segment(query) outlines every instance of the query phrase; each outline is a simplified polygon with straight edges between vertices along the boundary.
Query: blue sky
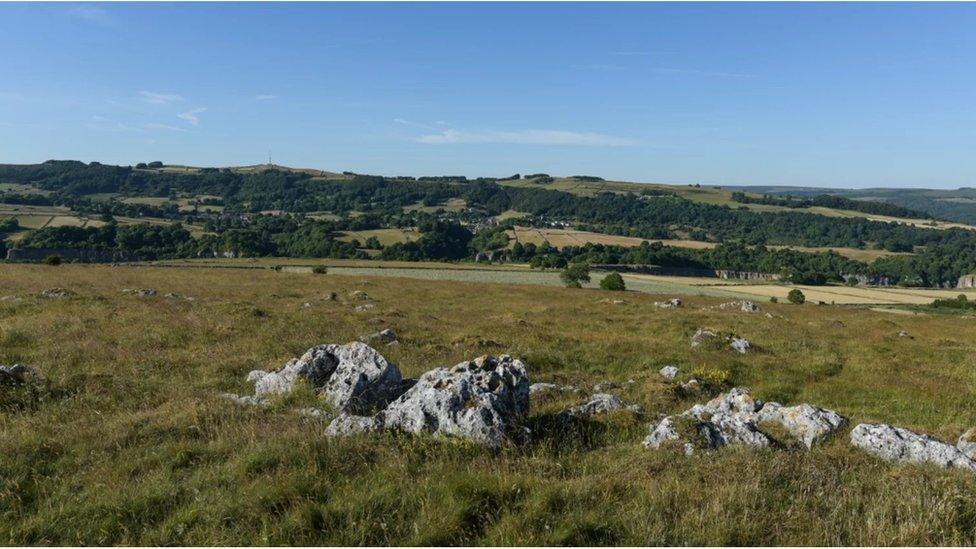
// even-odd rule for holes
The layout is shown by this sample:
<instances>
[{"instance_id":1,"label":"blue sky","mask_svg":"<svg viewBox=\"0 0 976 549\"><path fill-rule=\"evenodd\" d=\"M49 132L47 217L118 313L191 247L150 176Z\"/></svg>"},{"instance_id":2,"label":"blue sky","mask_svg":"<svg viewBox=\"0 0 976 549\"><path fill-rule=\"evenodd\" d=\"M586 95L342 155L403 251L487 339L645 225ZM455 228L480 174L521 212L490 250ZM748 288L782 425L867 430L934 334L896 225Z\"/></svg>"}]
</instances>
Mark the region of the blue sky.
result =
<instances>
[{"instance_id":1,"label":"blue sky","mask_svg":"<svg viewBox=\"0 0 976 549\"><path fill-rule=\"evenodd\" d=\"M125 164L155 160L196 165L238 165L265 162L269 149L276 164L392 175L503 175L537 172L677 183L782 185L976 187L976 4L110 4L0 4L0 162L35 162L57 157Z\"/></svg>"}]
</instances>

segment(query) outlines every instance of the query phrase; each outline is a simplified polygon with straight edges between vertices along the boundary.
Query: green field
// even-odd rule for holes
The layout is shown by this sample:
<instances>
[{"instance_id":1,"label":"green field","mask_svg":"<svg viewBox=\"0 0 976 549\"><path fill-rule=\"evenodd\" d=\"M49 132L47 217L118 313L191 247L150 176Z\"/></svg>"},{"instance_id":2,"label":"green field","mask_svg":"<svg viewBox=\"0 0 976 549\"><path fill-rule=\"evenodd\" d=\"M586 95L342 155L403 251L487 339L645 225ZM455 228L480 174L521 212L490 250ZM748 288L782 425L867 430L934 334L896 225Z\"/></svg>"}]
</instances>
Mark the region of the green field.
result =
<instances>
[{"instance_id":1,"label":"green field","mask_svg":"<svg viewBox=\"0 0 976 549\"><path fill-rule=\"evenodd\" d=\"M533 286L388 278L355 274L299 275L260 270L143 267L2 265L0 271L2 292L21 299L0 301L0 363L23 362L37 367L49 382L36 393L5 397L0 414L0 538L8 545L281 545L577 545L836 545L974 544L976 477L965 472L886 464L848 445L846 430L814 451L726 449L688 457L673 452L645 450L639 443L656 414L682 410L708 397L681 397L656 372L663 364L729 377L724 386L748 386L760 397L788 403L809 402L834 409L857 421L886 421L951 440L976 422L972 396L976 355L970 327L956 316L902 316L833 307L762 305L774 318L719 310L720 298L691 297L682 309L666 311L651 305L663 296ZM222 392L247 392L246 372L276 367L318 343L345 342L388 325L400 335L401 346L380 350L408 376L486 353L511 353L525 360L531 379L587 386L607 380L621 385L612 392L648 411L644 418L621 412L559 429L552 415L585 397L571 394L531 402L532 443L495 452L460 442L412 436L366 435L334 440L323 437L324 422L295 415L293 408L315 404L315 396L299 392L266 409L244 408L217 397ZM747 355L689 348L688 337L699 326L737 332L754 342L756 351ZM366 289L377 308L357 314L349 293ZM70 299L39 299L36 293L58 285L76 292ZM158 297L143 299L121 293L122 288L157 288ZM166 291L194 297L194 301L161 297ZM339 294L336 302L320 299L330 291Z\"/></svg>"}]
</instances>

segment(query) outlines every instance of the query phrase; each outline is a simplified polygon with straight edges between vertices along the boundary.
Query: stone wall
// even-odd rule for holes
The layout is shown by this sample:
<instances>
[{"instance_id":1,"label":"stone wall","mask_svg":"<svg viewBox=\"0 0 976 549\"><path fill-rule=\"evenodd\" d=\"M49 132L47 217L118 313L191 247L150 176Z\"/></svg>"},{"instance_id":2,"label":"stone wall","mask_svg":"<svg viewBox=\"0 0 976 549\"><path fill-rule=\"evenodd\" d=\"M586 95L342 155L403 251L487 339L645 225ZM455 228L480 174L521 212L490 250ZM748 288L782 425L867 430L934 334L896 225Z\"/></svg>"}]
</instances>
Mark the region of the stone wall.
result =
<instances>
[{"instance_id":1,"label":"stone wall","mask_svg":"<svg viewBox=\"0 0 976 549\"><path fill-rule=\"evenodd\" d=\"M780 274L725 270L719 270L703 268L677 267L667 267L643 264L632 265L626 264L594 264L590 267L595 270L601 270L647 274L666 276L707 277L712 278L767 281L774 280L780 280Z\"/></svg>"},{"instance_id":2,"label":"stone wall","mask_svg":"<svg viewBox=\"0 0 976 549\"><path fill-rule=\"evenodd\" d=\"M127 251L98 249L50 248L12 248L7 251L6 261L35 262L42 261L49 256L60 256L64 261L84 263L106 263L137 260L135 255Z\"/></svg>"}]
</instances>

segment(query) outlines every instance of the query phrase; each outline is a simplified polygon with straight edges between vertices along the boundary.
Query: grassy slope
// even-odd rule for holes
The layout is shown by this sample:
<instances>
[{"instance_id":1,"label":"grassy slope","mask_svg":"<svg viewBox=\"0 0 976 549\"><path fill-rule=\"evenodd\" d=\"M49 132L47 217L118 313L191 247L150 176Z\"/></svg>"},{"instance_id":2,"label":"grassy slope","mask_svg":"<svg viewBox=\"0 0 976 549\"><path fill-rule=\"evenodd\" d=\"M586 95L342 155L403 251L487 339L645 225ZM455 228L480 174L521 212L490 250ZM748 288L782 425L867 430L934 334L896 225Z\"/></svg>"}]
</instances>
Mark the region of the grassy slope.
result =
<instances>
[{"instance_id":1,"label":"grassy slope","mask_svg":"<svg viewBox=\"0 0 976 549\"><path fill-rule=\"evenodd\" d=\"M906 317L828 307L764 306L783 319L712 309L719 299L693 298L682 311L663 311L650 306L655 296L627 294L623 306L598 302L609 293L588 290L231 270L2 265L0 271L1 293L26 296L21 302L0 301L0 363L23 361L42 369L53 389L33 412L0 411L0 540L10 544L873 544L974 544L976 478L964 473L891 466L848 447L845 434L813 452L725 450L689 458L640 448L647 421L620 415L561 431L553 427L552 413L576 400L534 401L531 422L537 436L533 445L496 454L460 443L379 435L332 441L322 438L323 423L301 419L286 410L311 397L302 394L272 410L242 409L215 397L219 392L250 390L242 378L251 369L276 367L315 343L345 341L389 325L401 335L403 346L381 350L410 375L487 352L508 352L525 358L533 380L577 383L635 380L616 392L654 414L688 408L655 373L665 363L729 372L734 383L750 386L761 396L833 407L857 421L882 420L952 438L976 420L971 388L976 378L971 328L957 316ZM699 325L737 331L760 346L747 356L689 349L688 337ZM363 288L377 299L374 313L354 313L351 301L316 301L324 292L346 293ZM193 302L121 295L120 288L148 287L197 297ZM42 300L29 296L54 285L72 288L79 296L68 300ZM894 336L902 328L915 339Z\"/></svg>"}]
</instances>

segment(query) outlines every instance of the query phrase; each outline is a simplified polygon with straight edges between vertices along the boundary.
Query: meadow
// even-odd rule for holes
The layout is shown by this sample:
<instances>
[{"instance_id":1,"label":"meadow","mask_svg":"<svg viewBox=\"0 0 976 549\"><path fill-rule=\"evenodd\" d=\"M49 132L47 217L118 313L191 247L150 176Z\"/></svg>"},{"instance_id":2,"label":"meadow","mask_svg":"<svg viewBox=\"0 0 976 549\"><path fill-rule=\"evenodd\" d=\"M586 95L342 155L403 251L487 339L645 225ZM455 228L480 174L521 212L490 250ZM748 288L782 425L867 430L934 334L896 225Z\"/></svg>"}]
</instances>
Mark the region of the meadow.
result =
<instances>
[{"instance_id":1,"label":"meadow","mask_svg":"<svg viewBox=\"0 0 976 549\"><path fill-rule=\"evenodd\" d=\"M814 451L727 449L689 457L640 447L647 425L661 413L680 411L729 386L747 386L760 397L787 403L809 402L834 409L857 421L884 421L952 440L976 421L972 386L976 380L971 320L957 315L891 315L855 308L760 304L772 317L716 309L723 297L687 297L681 310L660 310L651 302L673 296L531 285L427 280L359 274L295 274L262 269L8 265L0 265L0 311L0 363L24 362L40 369L48 383L33 395L3 395L0 425L0 540L7 544L179 544L183 545L452 544L775 544L976 544L976 478L965 472L886 464L847 445L847 429ZM610 392L647 410L643 418L625 412L562 427L553 414L585 397L571 393L531 402L532 443L495 452L461 442L409 436L363 435L345 439L324 438L324 422L295 415L294 408L315 403L313 394L293 394L267 409L242 407L217 397L223 392L249 393L248 370L274 368L318 343L345 342L385 327L394 328L403 344L379 349L408 376L483 354L509 353L525 360L533 382L549 381L587 387L602 381L620 384ZM746 336L757 347L748 355L689 347L689 336L701 326ZM679 381L693 375L715 380L705 395L684 397L656 373L666 363L680 366ZM356 313L350 292L367 291L377 308ZM58 285L74 292L67 299L43 299L38 292ZM137 298L121 289L155 287L157 297Z\"/></svg>"}]
</instances>

